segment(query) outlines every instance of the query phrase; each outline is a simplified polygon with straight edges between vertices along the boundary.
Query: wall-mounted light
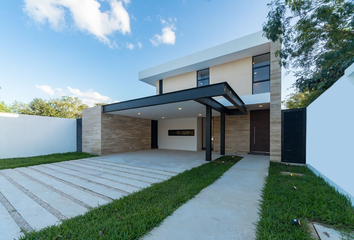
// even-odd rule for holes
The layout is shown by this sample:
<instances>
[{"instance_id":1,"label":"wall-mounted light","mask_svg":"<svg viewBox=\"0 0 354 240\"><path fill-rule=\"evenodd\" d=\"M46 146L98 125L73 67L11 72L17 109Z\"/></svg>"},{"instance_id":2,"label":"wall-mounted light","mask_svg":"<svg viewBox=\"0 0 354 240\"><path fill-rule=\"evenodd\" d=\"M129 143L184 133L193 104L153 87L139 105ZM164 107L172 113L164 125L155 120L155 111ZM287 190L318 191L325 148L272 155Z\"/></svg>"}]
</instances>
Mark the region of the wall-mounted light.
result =
<instances>
[{"instance_id":1,"label":"wall-mounted light","mask_svg":"<svg viewBox=\"0 0 354 240\"><path fill-rule=\"evenodd\" d=\"M178 110L182 110L182 108L178 108Z\"/></svg>"},{"instance_id":2,"label":"wall-mounted light","mask_svg":"<svg viewBox=\"0 0 354 240\"><path fill-rule=\"evenodd\" d=\"M162 117L163 120L165 117Z\"/></svg>"},{"instance_id":3,"label":"wall-mounted light","mask_svg":"<svg viewBox=\"0 0 354 240\"><path fill-rule=\"evenodd\" d=\"M263 106L264 105L259 105L259 108L262 108Z\"/></svg>"},{"instance_id":4,"label":"wall-mounted light","mask_svg":"<svg viewBox=\"0 0 354 240\"><path fill-rule=\"evenodd\" d=\"M203 114L199 113L199 117L200 116Z\"/></svg>"},{"instance_id":5,"label":"wall-mounted light","mask_svg":"<svg viewBox=\"0 0 354 240\"><path fill-rule=\"evenodd\" d=\"M140 111L138 114L139 115L141 115Z\"/></svg>"}]
</instances>

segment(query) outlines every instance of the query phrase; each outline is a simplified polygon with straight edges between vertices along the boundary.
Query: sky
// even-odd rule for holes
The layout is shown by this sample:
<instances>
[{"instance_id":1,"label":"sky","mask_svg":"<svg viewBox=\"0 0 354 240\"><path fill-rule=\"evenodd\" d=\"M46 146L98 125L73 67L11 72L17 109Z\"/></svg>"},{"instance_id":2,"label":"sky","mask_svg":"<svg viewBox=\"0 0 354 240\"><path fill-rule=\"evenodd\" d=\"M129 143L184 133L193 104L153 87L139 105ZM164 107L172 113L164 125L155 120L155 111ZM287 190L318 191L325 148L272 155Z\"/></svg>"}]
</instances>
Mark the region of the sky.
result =
<instances>
[{"instance_id":1,"label":"sky","mask_svg":"<svg viewBox=\"0 0 354 240\"><path fill-rule=\"evenodd\" d=\"M28 103L34 98L50 99L65 96L76 96L91 107L96 102L109 103L153 95L155 94L155 88L138 80L139 71L261 30L268 12L267 1L251 0L245 1L231 0L83 0L4 0L0 9L0 100L8 104L17 101ZM283 76L282 97L288 95L293 90L287 90L293 82L293 76Z\"/></svg>"}]
</instances>

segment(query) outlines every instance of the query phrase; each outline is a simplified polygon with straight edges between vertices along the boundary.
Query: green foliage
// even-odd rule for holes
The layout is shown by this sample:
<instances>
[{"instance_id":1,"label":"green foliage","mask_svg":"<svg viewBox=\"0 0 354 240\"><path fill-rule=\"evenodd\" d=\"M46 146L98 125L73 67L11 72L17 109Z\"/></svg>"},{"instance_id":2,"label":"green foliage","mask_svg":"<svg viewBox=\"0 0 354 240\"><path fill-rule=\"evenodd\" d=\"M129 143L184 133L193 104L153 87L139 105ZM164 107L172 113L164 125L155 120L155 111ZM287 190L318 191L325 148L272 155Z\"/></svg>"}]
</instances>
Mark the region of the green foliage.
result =
<instances>
[{"instance_id":1,"label":"green foliage","mask_svg":"<svg viewBox=\"0 0 354 240\"><path fill-rule=\"evenodd\" d=\"M297 79L294 85L297 89L303 92L317 90L322 92L327 89L344 74L344 70L354 62L354 2L346 0L274 0L268 5L270 9L267 22L263 25L263 29L267 38L273 41L281 40L283 49L279 53L282 60L282 65L286 68L293 67L295 75Z\"/></svg>"},{"instance_id":2,"label":"green foliage","mask_svg":"<svg viewBox=\"0 0 354 240\"><path fill-rule=\"evenodd\" d=\"M71 160L80 159L91 157L95 157L95 155L92 155L88 153L78 152L70 152L68 153L62 153L46 155L37 156L33 157L11 158L4 159L0 159L0 170L6 169L10 169L20 167L24 167L51 163L65 161Z\"/></svg>"},{"instance_id":3,"label":"green foliage","mask_svg":"<svg viewBox=\"0 0 354 240\"><path fill-rule=\"evenodd\" d=\"M354 230L354 209L349 199L336 191L333 187L329 186L322 178L316 176L311 170L304 166L287 166L284 164L271 162L269 172L263 192L260 213L260 220L257 227L257 239L311 239L306 225L309 221L327 224L339 229L347 233ZM301 177L297 176L281 175L281 171L305 174ZM296 218L300 219L302 226L295 226L291 224L291 220ZM293 190L291 186L296 186L298 190Z\"/></svg>"},{"instance_id":4,"label":"green foliage","mask_svg":"<svg viewBox=\"0 0 354 240\"><path fill-rule=\"evenodd\" d=\"M229 156L224 156L217 160L186 171L163 182L154 184L150 187L146 188L117 200L113 201L107 205L98 207L82 215L63 221L60 225L56 225L37 231L27 234L20 239L36 240L39 239L139 239L153 228L157 226L168 216L197 194L204 188L208 186L223 175L228 170L242 158L238 157L233 158Z\"/></svg>"},{"instance_id":5,"label":"green foliage","mask_svg":"<svg viewBox=\"0 0 354 240\"><path fill-rule=\"evenodd\" d=\"M1 101L0 102L0 112L11 113L12 111L10 107L5 104L5 102Z\"/></svg>"},{"instance_id":6,"label":"green foliage","mask_svg":"<svg viewBox=\"0 0 354 240\"><path fill-rule=\"evenodd\" d=\"M70 118L82 118L82 110L88 107L88 106L84 104L76 97L71 97L63 96L65 97L49 100L45 100L38 98L33 99L29 104L19 103L21 102L15 102L12 106L12 111L15 113L30 115L45 116L53 117Z\"/></svg>"},{"instance_id":7,"label":"green foliage","mask_svg":"<svg viewBox=\"0 0 354 240\"><path fill-rule=\"evenodd\" d=\"M299 92L291 94L290 95L286 100L282 102L287 109L305 108L309 105L321 95L321 91L314 91L312 92Z\"/></svg>"}]
</instances>

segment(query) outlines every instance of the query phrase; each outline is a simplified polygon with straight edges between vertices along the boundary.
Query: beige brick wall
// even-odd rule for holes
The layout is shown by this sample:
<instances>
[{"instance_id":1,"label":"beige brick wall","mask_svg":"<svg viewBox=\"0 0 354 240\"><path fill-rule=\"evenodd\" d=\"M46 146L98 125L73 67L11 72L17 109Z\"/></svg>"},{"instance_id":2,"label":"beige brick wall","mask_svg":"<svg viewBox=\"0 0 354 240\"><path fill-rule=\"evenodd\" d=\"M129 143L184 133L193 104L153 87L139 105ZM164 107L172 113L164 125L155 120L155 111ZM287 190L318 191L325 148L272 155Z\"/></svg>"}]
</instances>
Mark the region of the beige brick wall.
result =
<instances>
[{"instance_id":1,"label":"beige brick wall","mask_svg":"<svg viewBox=\"0 0 354 240\"><path fill-rule=\"evenodd\" d=\"M270 107L270 160L280 162L281 160L281 68L279 64L280 58L275 56L275 52L281 49L281 44L278 42L272 43L271 44L271 63L270 69L271 67L270 78L270 95L271 100Z\"/></svg>"},{"instance_id":2,"label":"beige brick wall","mask_svg":"<svg viewBox=\"0 0 354 240\"><path fill-rule=\"evenodd\" d=\"M234 153L235 151L243 153L248 153L250 150L250 114L248 113L245 115L226 115L225 122L225 153ZM213 139L213 143L214 151L220 152L220 117L214 117Z\"/></svg>"},{"instance_id":3,"label":"beige brick wall","mask_svg":"<svg viewBox=\"0 0 354 240\"><path fill-rule=\"evenodd\" d=\"M101 155L101 120L102 106L98 106L96 107L88 108L83 110L82 113L82 151L85 152L98 155Z\"/></svg>"},{"instance_id":4,"label":"beige brick wall","mask_svg":"<svg viewBox=\"0 0 354 240\"><path fill-rule=\"evenodd\" d=\"M146 119L129 117L111 114L102 113L101 146L101 151L102 155L117 153L145 150L151 149L151 120Z\"/></svg>"}]
</instances>

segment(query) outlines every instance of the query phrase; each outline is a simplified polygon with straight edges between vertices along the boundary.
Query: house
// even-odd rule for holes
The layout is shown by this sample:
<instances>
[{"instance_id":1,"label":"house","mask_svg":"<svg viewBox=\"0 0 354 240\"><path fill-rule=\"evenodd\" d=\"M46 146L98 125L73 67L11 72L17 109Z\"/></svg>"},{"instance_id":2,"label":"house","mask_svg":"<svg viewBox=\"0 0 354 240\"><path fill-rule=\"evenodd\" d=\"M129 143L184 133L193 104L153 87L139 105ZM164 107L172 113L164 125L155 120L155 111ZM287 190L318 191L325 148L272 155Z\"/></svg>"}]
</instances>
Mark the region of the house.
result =
<instances>
[{"instance_id":1,"label":"house","mask_svg":"<svg viewBox=\"0 0 354 240\"><path fill-rule=\"evenodd\" d=\"M112 104L85 109L83 113L82 128L82 147L84 152L102 155L108 154L152 149L156 148L195 151L205 150L206 160L211 161L213 151L221 154L239 152L245 153L270 154L271 161L281 161L281 68L275 52L280 49L280 43L268 41L261 31L234 40L139 72L139 80L156 88L156 95Z\"/></svg>"}]
</instances>

